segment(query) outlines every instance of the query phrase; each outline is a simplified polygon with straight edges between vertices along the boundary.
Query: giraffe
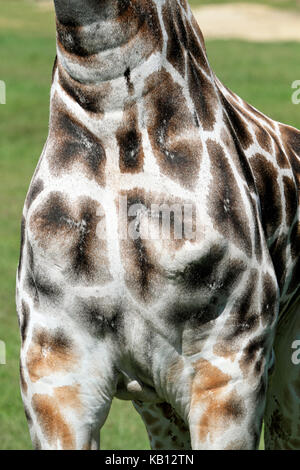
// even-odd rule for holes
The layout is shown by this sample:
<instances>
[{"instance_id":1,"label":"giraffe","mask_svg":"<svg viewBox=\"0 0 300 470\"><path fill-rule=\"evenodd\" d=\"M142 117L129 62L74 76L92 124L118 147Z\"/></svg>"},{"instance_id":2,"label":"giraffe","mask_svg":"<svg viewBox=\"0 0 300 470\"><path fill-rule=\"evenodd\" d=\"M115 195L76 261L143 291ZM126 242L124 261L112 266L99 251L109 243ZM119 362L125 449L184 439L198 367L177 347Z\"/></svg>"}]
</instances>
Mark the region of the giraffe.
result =
<instances>
[{"instance_id":1,"label":"giraffe","mask_svg":"<svg viewBox=\"0 0 300 470\"><path fill-rule=\"evenodd\" d=\"M299 366L291 362L292 344L299 336L299 250L300 234L299 213L300 131L269 119L221 84L209 65L203 37L186 0L56 0L57 52L52 79L49 134L26 198L21 227L21 253L17 276L17 306L22 340L20 364L21 392L33 444L36 449L99 449L99 435L115 397L131 401L145 423L152 449L257 449L264 417L266 449L300 449L299 414L300 382ZM161 221L160 205L169 208L170 237L162 229L158 237L143 236L147 227ZM194 233L186 233L184 222L181 237L174 237L178 226L174 208L190 204L193 210L186 214ZM153 205L160 207L154 218L149 220Z\"/></svg>"}]
</instances>

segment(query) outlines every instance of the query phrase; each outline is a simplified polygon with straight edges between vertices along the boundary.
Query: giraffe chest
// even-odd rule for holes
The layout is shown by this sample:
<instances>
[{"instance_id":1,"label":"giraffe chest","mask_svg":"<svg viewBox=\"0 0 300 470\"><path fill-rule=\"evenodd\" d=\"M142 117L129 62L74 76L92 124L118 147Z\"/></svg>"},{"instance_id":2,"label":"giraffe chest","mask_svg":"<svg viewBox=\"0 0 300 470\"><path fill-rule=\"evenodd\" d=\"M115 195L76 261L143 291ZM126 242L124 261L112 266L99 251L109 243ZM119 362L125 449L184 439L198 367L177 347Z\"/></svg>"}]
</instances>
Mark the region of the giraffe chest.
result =
<instances>
[{"instance_id":1,"label":"giraffe chest","mask_svg":"<svg viewBox=\"0 0 300 470\"><path fill-rule=\"evenodd\" d=\"M205 201L190 192L176 195L166 178L166 185L154 183L145 189L144 181L151 179L151 175L138 175L117 188L111 187L103 189L69 178L68 186L64 185L64 191L55 186L46 187L33 205L27 225L29 229L28 251L34 277L38 277L43 291L47 291L44 284L53 286L47 290L55 292L55 285L73 297L87 291L99 298L105 293L105 297L109 297L109 305L123 303L128 300L154 307L159 296L163 301L163 309L170 309L179 304L187 310L206 305L216 305L229 294L230 288L245 269L245 263L235 245L224 238L210 223ZM77 192L72 191L77 184Z\"/></svg>"}]
</instances>

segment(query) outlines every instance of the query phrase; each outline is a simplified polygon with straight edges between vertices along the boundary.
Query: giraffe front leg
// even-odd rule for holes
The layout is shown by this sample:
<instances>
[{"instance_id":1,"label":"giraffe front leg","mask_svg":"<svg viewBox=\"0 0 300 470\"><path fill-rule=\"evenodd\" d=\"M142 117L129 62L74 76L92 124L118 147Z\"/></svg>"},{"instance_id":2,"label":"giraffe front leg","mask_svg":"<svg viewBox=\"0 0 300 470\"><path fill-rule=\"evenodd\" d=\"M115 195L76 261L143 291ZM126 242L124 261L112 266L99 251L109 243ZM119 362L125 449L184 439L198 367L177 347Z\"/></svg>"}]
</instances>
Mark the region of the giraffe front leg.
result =
<instances>
[{"instance_id":1,"label":"giraffe front leg","mask_svg":"<svg viewBox=\"0 0 300 470\"><path fill-rule=\"evenodd\" d=\"M50 450L93 449L99 449L99 432L106 419L110 408L113 385L109 370L109 359L105 354L105 350L95 346L85 335L82 339L79 333L75 338L61 327L52 327L35 326L23 341L21 353L21 386L23 402L33 444L36 449Z\"/></svg>"},{"instance_id":2,"label":"giraffe front leg","mask_svg":"<svg viewBox=\"0 0 300 470\"><path fill-rule=\"evenodd\" d=\"M189 418L192 449L211 450L253 450L258 448L261 431L265 402L265 393L267 376L266 371L258 376L237 376L229 364L220 367L202 358L194 365L196 372L192 385L190 413Z\"/></svg>"}]
</instances>

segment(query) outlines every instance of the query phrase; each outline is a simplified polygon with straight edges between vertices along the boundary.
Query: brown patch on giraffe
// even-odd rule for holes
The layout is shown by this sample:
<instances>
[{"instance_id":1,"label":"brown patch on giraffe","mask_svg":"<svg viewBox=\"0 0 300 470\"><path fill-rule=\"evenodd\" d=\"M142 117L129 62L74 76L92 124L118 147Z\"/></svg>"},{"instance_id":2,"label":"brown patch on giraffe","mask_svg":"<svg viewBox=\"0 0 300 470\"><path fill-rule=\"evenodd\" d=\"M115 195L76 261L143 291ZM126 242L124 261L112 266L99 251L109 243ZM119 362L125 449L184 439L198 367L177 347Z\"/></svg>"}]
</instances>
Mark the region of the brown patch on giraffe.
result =
<instances>
[{"instance_id":1,"label":"brown patch on giraffe","mask_svg":"<svg viewBox=\"0 0 300 470\"><path fill-rule=\"evenodd\" d=\"M286 215L286 222L288 227L292 227L298 208L298 191L294 179L290 178L287 176L282 176L282 180L284 188L285 201Z\"/></svg>"},{"instance_id":2,"label":"brown patch on giraffe","mask_svg":"<svg viewBox=\"0 0 300 470\"><path fill-rule=\"evenodd\" d=\"M187 49L187 41L188 41L186 29L182 13L178 4L168 0L165 4L163 8L163 18L166 30L168 36L167 53L167 59L180 74L184 77L185 75L185 49Z\"/></svg>"},{"instance_id":3,"label":"brown patch on giraffe","mask_svg":"<svg viewBox=\"0 0 300 470\"><path fill-rule=\"evenodd\" d=\"M287 154L297 182L298 188L300 185L300 131L292 127L284 125L280 125L280 129L284 146Z\"/></svg>"},{"instance_id":4,"label":"brown patch on giraffe","mask_svg":"<svg viewBox=\"0 0 300 470\"><path fill-rule=\"evenodd\" d=\"M275 148L276 160L279 167L283 169L288 169L290 168L290 164L288 158L283 150L283 149L278 141L277 137L274 138L275 142Z\"/></svg>"},{"instance_id":5,"label":"brown patch on giraffe","mask_svg":"<svg viewBox=\"0 0 300 470\"><path fill-rule=\"evenodd\" d=\"M194 118L189 110L180 86L174 82L170 74L164 68L161 71L153 73L146 81L144 91L144 102L147 115L147 124L150 141L162 173L170 178L175 180L188 189L192 189L197 181L202 153L202 148Z\"/></svg>"},{"instance_id":6,"label":"brown patch on giraffe","mask_svg":"<svg viewBox=\"0 0 300 470\"><path fill-rule=\"evenodd\" d=\"M281 195L278 180L278 172L274 165L270 162L261 154L255 154L250 160L250 164L253 171L261 203L262 221L267 238L271 238L282 221L282 216Z\"/></svg>"},{"instance_id":7,"label":"brown patch on giraffe","mask_svg":"<svg viewBox=\"0 0 300 470\"><path fill-rule=\"evenodd\" d=\"M187 42L187 50L189 58L194 60L192 61L197 64L202 73L203 72L210 76L211 72L207 58L205 46L203 37L198 25L196 27L192 20L193 29L190 22L186 20L185 24L186 28ZM203 90L200 91L203 92Z\"/></svg>"},{"instance_id":8,"label":"brown patch on giraffe","mask_svg":"<svg viewBox=\"0 0 300 470\"><path fill-rule=\"evenodd\" d=\"M37 208L30 218L30 226L32 231L38 242L51 257L52 261L58 257L57 260L61 265L62 260L66 260L66 274L71 277L81 281L85 280L88 283L96 281L104 283L111 279L108 266L107 251L107 245L104 239L100 240L97 236L98 224L103 222L101 206L97 201L87 197L83 197L78 201L71 203L63 193L59 192L52 192Z\"/></svg>"},{"instance_id":9,"label":"brown patch on giraffe","mask_svg":"<svg viewBox=\"0 0 300 470\"><path fill-rule=\"evenodd\" d=\"M259 325L259 319L258 306L256 300L258 281L258 274L256 270L251 270L244 290L236 299L231 310L222 332L218 336L214 349L214 353L219 356L227 358L234 361L236 356L240 351L240 338L250 333L254 333L257 329Z\"/></svg>"},{"instance_id":10,"label":"brown patch on giraffe","mask_svg":"<svg viewBox=\"0 0 300 470\"><path fill-rule=\"evenodd\" d=\"M139 24L139 33L143 39L145 50L151 45L151 49L148 54L154 53L156 51L161 51L163 46L163 37L161 29L159 17L155 3L151 0L134 0L129 3L130 6L126 13L127 17L127 21L124 22L124 17L120 18L118 21L124 24L124 28L127 28L129 23L131 25L134 18Z\"/></svg>"},{"instance_id":11,"label":"brown patch on giraffe","mask_svg":"<svg viewBox=\"0 0 300 470\"><path fill-rule=\"evenodd\" d=\"M120 306L112 305L110 297L104 298L106 297L82 297L76 296L74 299L74 306L73 310L74 318L79 319L81 325L84 326L85 330L93 336L97 337L98 340L102 340L107 336L118 336L118 335L123 327L123 313Z\"/></svg>"},{"instance_id":12,"label":"brown patch on giraffe","mask_svg":"<svg viewBox=\"0 0 300 470\"><path fill-rule=\"evenodd\" d=\"M170 257L174 257L177 250L185 244L189 238L189 233L186 233L185 227L189 224L195 234L196 217L195 213L184 218L183 213L185 204L192 204L192 201L186 201L164 193L147 191L137 188L127 191L120 192L120 197L115 201L119 214L119 232L121 240L121 251L122 261L126 267L126 281L128 286L140 295L145 298L153 294L157 295L157 289L161 289L161 278L169 275L168 267L162 264L162 253L169 253ZM119 202L123 199L125 206ZM196 241L192 238L191 242Z\"/></svg>"},{"instance_id":13,"label":"brown patch on giraffe","mask_svg":"<svg viewBox=\"0 0 300 470\"><path fill-rule=\"evenodd\" d=\"M122 260L126 268L125 279L127 286L145 300L153 291L154 286L158 280L158 268L155 264L150 251L146 247L146 242L142 237L140 231L140 223L136 227L136 236L129 235L125 240L121 240L121 254ZM127 203L128 207L132 207L135 205L140 205L145 206L144 196L137 191L132 191L127 194ZM133 215L132 217L128 216L128 222L131 224L135 224L137 216ZM123 225L122 219L118 222Z\"/></svg>"},{"instance_id":14,"label":"brown patch on giraffe","mask_svg":"<svg viewBox=\"0 0 300 470\"><path fill-rule=\"evenodd\" d=\"M228 391L227 388L231 380L231 376L222 372L221 370L206 360L201 359L193 364L195 371L195 376L192 383L191 392L191 410L198 407L201 404L205 409L197 425L199 440L203 442L207 439L208 435L212 438L221 435L231 422L239 422L245 416L245 410L241 399L235 390Z\"/></svg>"},{"instance_id":15,"label":"brown patch on giraffe","mask_svg":"<svg viewBox=\"0 0 300 470\"><path fill-rule=\"evenodd\" d=\"M299 287L300 271L300 260L299 256L300 248L300 222L297 220L294 224L291 231L290 238L290 242L291 254L293 259L294 265L290 282L287 293L289 295L293 293Z\"/></svg>"},{"instance_id":16,"label":"brown patch on giraffe","mask_svg":"<svg viewBox=\"0 0 300 470\"><path fill-rule=\"evenodd\" d=\"M52 139L55 144L51 144L48 148L47 156L51 171L55 176L59 176L64 173L72 170L74 166L79 165L87 177L96 180L101 186L105 186L105 174L106 154L103 146L100 140L68 113L56 95L53 98L51 111L52 115L50 130L50 143Z\"/></svg>"},{"instance_id":17,"label":"brown patch on giraffe","mask_svg":"<svg viewBox=\"0 0 300 470\"><path fill-rule=\"evenodd\" d=\"M204 37L198 23L193 15L191 19L191 24L195 33L195 36L193 36L193 41L195 37L198 41L199 41L200 45L201 52L205 54L206 56L206 49ZM193 49L191 50L194 56L196 57L198 56L194 54ZM207 68L209 68L208 65L207 63Z\"/></svg>"},{"instance_id":18,"label":"brown patch on giraffe","mask_svg":"<svg viewBox=\"0 0 300 470\"><path fill-rule=\"evenodd\" d=\"M75 449L76 443L74 432L70 425L59 409L59 404L55 398L45 394L34 394L32 400L32 405L34 409L41 427L46 436L49 443L52 444L56 444L59 440L64 450L68 450Z\"/></svg>"},{"instance_id":19,"label":"brown patch on giraffe","mask_svg":"<svg viewBox=\"0 0 300 470\"><path fill-rule=\"evenodd\" d=\"M250 374L255 377L261 377L264 371L263 369L266 365L267 340L266 336L258 336L250 341L245 347L241 358L239 362L240 367L245 377L249 377ZM260 393L260 390L257 391Z\"/></svg>"},{"instance_id":20,"label":"brown patch on giraffe","mask_svg":"<svg viewBox=\"0 0 300 470\"><path fill-rule=\"evenodd\" d=\"M180 4L187 14L188 10L188 5L186 0L179 0Z\"/></svg>"},{"instance_id":21,"label":"brown patch on giraffe","mask_svg":"<svg viewBox=\"0 0 300 470\"><path fill-rule=\"evenodd\" d=\"M167 320L174 326L189 325L191 329L189 340L189 344L185 349L185 354L199 353L201 347L197 338L199 334L198 332L193 339L193 331L199 332L199 327L205 329L205 335L208 334L208 328L212 328L217 318L221 316L225 308L231 294L238 285L242 276L246 269L245 263L240 260L226 258L226 248L215 245L211 245L210 249L200 258L188 264L183 272L179 272L178 279L179 283L186 288L187 292L198 292L198 298L197 302L191 303L178 302L171 304L166 314Z\"/></svg>"},{"instance_id":22,"label":"brown patch on giraffe","mask_svg":"<svg viewBox=\"0 0 300 470\"><path fill-rule=\"evenodd\" d=\"M276 317L277 311L277 303L279 295L278 294L278 287L274 279L270 276L271 275L267 273L263 275L262 294L262 305L261 309L262 321L265 326L273 324Z\"/></svg>"},{"instance_id":23,"label":"brown patch on giraffe","mask_svg":"<svg viewBox=\"0 0 300 470\"><path fill-rule=\"evenodd\" d=\"M143 168L144 158L142 143L142 136L138 126L138 114L137 105L125 108L121 125L117 131L116 136L119 147L120 162L119 163L121 173L136 173L141 172Z\"/></svg>"},{"instance_id":24,"label":"brown patch on giraffe","mask_svg":"<svg viewBox=\"0 0 300 470\"><path fill-rule=\"evenodd\" d=\"M197 118L204 130L213 130L216 121L215 114L218 104L216 91L211 80L207 78L199 64L190 52L188 54L187 66L188 72L188 81L191 98L192 98L197 116Z\"/></svg>"},{"instance_id":25,"label":"brown patch on giraffe","mask_svg":"<svg viewBox=\"0 0 300 470\"><path fill-rule=\"evenodd\" d=\"M269 153L272 153L272 141L274 141L278 148L278 152L280 150L276 136L273 132L265 129L259 121L255 119L249 109L244 101L242 105L240 103L236 98L236 97L231 91L230 93L231 99L229 100L233 109L237 110L243 117L246 122L252 129L256 136L258 144L262 147L262 149ZM253 142L252 135L250 138L250 132L248 138Z\"/></svg>"},{"instance_id":26,"label":"brown patch on giraffe","mask_svg":"<svg viewBox=\"0 0 300 470\"><path fill-rule=\"evenodd\" d=\"M105 106L108 100L108 97L111 91L111 84L107 82L101 83L97 83L97 85L87 84L81 83L75 80L68 74L66 72L60 63L58 67L59 73L59 82L62 87L67 94L77 103L85 110L92 114L96 114L101 115L98 117L103 117Z\"/></svg>"},{"instance_id":27,"label":"brown patch on giraffe","mask_svg":"<svg viewBox=\"0 0 300 470\"><path fill-rule=\"evenodd\" d=\"M78 356L71 341L62 330L58 329L50 332L46 329L40 328L35 328L33 335L32 342L27 354L27 367L28 373L32 382L35 382L54 373L67 373L73 370L78 363Z\"/></svg>"},{"instance_id":28,"label":"brown patch on giraffe","mask_svg":"<svg viewBox=\"0 0 300 470\"><path fill-rule=\"evenodd\" d=\"M283 289L285 283L287 264L287 258L286 251L288 244L288 234L283 234L277 237L269 249L270 254L273 262L276 274L278 285L280 290Z\"/></svg>"},{"instance_id":29,"label":"brown patch on giraffe","mask_svg":"<svg viewBox=\"0 0 300 470\"><path fill-rule=\"evenodd\" d=\"M271 153L272 151L272 140L270 134L262 127L256 123L255 124L251 118L251 124L254 125L255 132L258 143L265 151Z\"/></svg>"},{"instance_id":30,"label":"brown patch on giraffe","mask_svg":"<svg viewBox=\"0 0 300 470\"><path fill-rule=\"evenodd\" d=\"M211 165L211 171L213 178L210 188L209 202L210 212L214 227L227 239L231 240L241 248L250 257L252 253L252 243L249 231L249 225L248 220L245 214L245 209L242 204L242 199L239 188L229 162L221 145L214 141L208 139L207 148L209 153Z\"/></svg>"},{"instance_id":31,"label":"brown patch on giraffe","mask_svg":"<svg viewBox=\"0 0 300 470\"><path fill-rule=\"evenodd\" d=\"M26 205L27 211L31 206L32 204L39 194L43 191L44 187L44 184L42 180L40 179L36 179L38 180L34 180L30 187L29 191L27 195L26 201Z\"/></svg>"},{"instance_id":32,"label":"brown patch on giraffe","mask_svg":"<svg viewBox=\"0 0 300 470\"><path fill-rule=\"evenodd\" d=\"M248 125L247 121L249 120L249 115L242 111L240 107L238 107L237 103L231 99L221 95L222 100L225 111L226 109L227 116L232 126L235 131L241 145L244 150L247 150L254 141L252 136L248 129Z\"/></svg>"},{"instance_id":33,"label":"brown patch on giraffe","mask_svg":"<svg viewBox=\"0 0 300 470\"><path fill-rule=\"evenodd\" d=\"M56 387L54 390L54 397L57 402L61 407L66 408L71 408L75 411L80 412L82 411L82 403L80 399L80 385L75 385L73 386L66 386Z\"/></svg>"}]
</instances>

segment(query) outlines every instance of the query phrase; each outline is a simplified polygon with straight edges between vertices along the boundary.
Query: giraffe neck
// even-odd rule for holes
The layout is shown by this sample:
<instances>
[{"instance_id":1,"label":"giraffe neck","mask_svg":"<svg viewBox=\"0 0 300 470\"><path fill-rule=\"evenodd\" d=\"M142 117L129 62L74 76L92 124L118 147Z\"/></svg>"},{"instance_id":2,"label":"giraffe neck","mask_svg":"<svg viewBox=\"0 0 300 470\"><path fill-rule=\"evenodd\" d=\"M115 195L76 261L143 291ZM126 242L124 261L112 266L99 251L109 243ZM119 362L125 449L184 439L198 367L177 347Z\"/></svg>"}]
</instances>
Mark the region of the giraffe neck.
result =
<instances>
[{"instance_id":1,"label":"giraffe neck","mask_svg":"<svg viewBox=\"0 0 300 470\"><path fill-rule=\"evenodd\" d=\"M57 32L57 54L59 62L71 78L81 83L88 84L95 84L116 79L141 65L154 53L162 51L162 33L156 4L160 4L161 0L147 2L140 0L131 1L127 0L91 0L87 1L79 0L55 0Z\"/></svg>"}]
</instances>

